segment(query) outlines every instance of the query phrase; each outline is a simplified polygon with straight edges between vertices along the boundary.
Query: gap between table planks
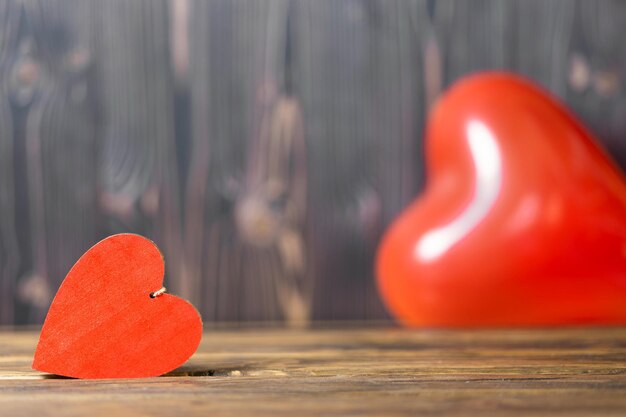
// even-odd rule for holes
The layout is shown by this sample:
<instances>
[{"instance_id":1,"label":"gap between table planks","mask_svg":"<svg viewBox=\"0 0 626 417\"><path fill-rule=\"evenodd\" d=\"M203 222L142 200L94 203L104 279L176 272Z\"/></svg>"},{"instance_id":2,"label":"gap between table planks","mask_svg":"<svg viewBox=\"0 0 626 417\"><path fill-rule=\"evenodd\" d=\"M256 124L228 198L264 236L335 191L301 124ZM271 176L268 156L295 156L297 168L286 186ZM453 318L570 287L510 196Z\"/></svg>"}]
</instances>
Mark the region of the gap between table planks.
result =
<instances>
[{"instance_id":1,"label":"gap between table planks","mask_svg":"<svg viewBox=\"0 0 626 417\"><path fill-rule=\"evenodd\" d=\"M186 365L163 377L131 380L83 380L63 379L31 370L30 365L37 338L37 331L0 331L0 417L61 416L213 416L270 415L276 416L359 415L415 415L419 414L500 416L517 415L626 415L626 328L605 328L588 328L461 331L457 330L411 330L395 328L342 328L299 330L268 328L215 329L207 331L197 352Z\"/></svg>"}]
</instances>

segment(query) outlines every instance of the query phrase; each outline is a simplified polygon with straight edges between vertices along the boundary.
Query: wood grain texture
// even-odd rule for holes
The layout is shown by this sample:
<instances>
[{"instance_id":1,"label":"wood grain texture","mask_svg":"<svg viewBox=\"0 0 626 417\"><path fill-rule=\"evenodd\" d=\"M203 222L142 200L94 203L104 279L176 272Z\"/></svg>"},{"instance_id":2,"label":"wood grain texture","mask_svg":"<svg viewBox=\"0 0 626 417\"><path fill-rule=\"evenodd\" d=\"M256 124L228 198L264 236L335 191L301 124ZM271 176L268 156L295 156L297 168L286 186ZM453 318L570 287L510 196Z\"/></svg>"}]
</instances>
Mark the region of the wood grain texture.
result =
<instances>
[{"instance_id":1,"label":"wood grain texture","mask_svg":"<svg viewBox=\"0 0 626 417\"><path fill-rule=\"evenodd\" d=\"M0 315L0 323L14 323L15 309L15 291L19 260L19 252L16 225L16 206L17 196L15 188L16 168L16 140L9 96L5 83L0 83L0 286L1 290ZM4 0L0 5L0 78L6 79L11 77L13 55L16 49L15 40L16 36L15 23L17 15L16 8Z\"/></svg>"},{"instance_id":2,"label":"wood grain texture","mask_svg":"<svg viewBox=\"0 0 626 417\"><path fill-rule=\"evenodd\" d=\"M53 294L72 263L102 237L119 232L138 232L156 241L166 257L166 286L194 303L208 321L280 320L298 327L317 319L379 319L387 317L377 295L373 277L373 258L381 233L398 212L422 189L425 179L421 141L429 108L443 90L463 75L479 70L506 69L528 75L564 100L596 134L622 167L626 167L626 55L621 37L626 18L625 3L613 0L479 0L468 2L461 0L136 0L0 0L0 323L41 323Z\"/></svg>"},{"instance_id":3,"label":"wood grain texture","mask_svg":"<svg viewBox=\"0 0 626 417\"><path fill-rule=\"evenodd\" d=\"M368 415L511 416L515 415L616 416L626 413L626 328L462 331L412 331L392 328L340 329L290 330L262 329L214 330L206 332L198 351L185 366L164 377L132 380L87 381L55 378L33 371L29 367L37 336L35 332L0 332L0 408L3 414L16 417L37 415L78 416L87 413L91 416L174 416L297 415Z\"/></svg>"}]
</instances>

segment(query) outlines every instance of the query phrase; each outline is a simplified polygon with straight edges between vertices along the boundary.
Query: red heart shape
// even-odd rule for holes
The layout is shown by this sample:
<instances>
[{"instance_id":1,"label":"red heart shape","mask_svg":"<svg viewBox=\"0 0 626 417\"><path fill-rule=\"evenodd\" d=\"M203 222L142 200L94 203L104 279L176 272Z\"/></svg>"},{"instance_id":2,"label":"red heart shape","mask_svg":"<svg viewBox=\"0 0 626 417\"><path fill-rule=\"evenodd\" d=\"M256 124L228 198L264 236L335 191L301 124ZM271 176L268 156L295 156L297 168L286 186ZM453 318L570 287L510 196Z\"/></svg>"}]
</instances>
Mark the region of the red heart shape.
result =
<instances>
[{"instance_id":1,"label":"red heart shape","mask_svg":"<svg viewBox=\"0 0 626 417\"><path fill-rule=\"evenodd\" d=\"M423 195L410 205L389 228L379 248L377 263L379 291L391 312L409 326L543 325L595 323L626 323L626 186L619 170L597 145L591 135L554 99L524 79L503 73L488 73L470 77L456 84L439 101L431 113L426 142L428 181Z\"/></svg>"},{"instance_id":2,"label":"red heart shape","mask_svg":"<svg viewBox=\"0 0 626 417\"><path fill-rule=\"evenodd\" d=\"M179 367L196 351L202 335L202 321L196 309L185 300L165 293L151 299L150 294L161 288L164 272L164 261L160 252L151 240L133 234L118 234L102 240L86 252L71 269L58 291L48 312L34 357L33 368L40 371L77 378L126 378L158 376Z\"/></svg>"}]
</instances>

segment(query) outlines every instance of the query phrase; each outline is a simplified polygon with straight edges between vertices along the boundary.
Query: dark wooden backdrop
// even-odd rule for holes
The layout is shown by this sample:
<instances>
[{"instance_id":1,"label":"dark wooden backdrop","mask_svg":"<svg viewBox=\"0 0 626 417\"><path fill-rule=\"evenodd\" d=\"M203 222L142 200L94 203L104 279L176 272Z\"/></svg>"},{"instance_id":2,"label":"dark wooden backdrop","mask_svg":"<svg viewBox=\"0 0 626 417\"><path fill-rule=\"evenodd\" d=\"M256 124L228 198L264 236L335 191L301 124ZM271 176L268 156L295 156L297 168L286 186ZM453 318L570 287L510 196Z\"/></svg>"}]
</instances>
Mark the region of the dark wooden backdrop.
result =
<instances>
[{"instance_id":1,"label":"dark wooden backdrop","mask_svg":"<svg viewBox=\"0 0 626 417\"><path fill-rule=\"evenodd\" d=\"M596 133L623 168L626 164L626 1L584 0L255 0L0 0L0 324L41 322L56 289L73 262L92 244L113 232L134 231L154 239L166 255L166 286L197 304L206 321L284 320L295 325L318 319L385 319L372 276L373 255L383 228L420 189L424 181L421 140L428 107L446 86L462 75L482 69L505 68L528 75L564 99Z\"/></svg>"}]
</instances>

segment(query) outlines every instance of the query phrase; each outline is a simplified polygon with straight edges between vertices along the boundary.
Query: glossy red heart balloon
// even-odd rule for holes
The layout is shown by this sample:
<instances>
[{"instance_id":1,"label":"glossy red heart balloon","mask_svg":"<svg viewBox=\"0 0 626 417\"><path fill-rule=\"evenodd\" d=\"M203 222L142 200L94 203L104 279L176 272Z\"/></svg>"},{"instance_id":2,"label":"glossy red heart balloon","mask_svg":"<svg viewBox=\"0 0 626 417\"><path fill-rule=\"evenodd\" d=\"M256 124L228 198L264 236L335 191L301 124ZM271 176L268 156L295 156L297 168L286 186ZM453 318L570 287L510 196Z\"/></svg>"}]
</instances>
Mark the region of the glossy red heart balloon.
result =
<instances>
[{"instance_id":1,"label":"glossy red heart balloon","mask_svg":"<svg viewBox=\"0 0 626 417\"><path fill-rule=\"evenodd\" d=\"M196 309L189 302L166 293L151 299L151 293L161 289L164 271L163 257L156 246L149 239L133 234L120 234L106 238L87 251L69 272L58 291L48 312L34 357L33 368L40 371L77 378L126 378L159 376L183 364L197 350L202 334L202 321Z\"/></svg>"},{"instance_id":2,"label":"glossy red heart balloon","mask_svg":"<svg viewBox=\"0 0 626 417\"><path fill-rule=\"evenodd\" d=\"M527 80L504 73L486 73L469 77L457 83L437 103L430 116L426 140L428 180L424 193L404 211L388 230L378 250L377 267L379 290L390 311L406 325L425 326L547 325L597 323L626 323L626 185L618 168L597 145L592 137L559 102Z\"/></svg>"}]
</instances>

